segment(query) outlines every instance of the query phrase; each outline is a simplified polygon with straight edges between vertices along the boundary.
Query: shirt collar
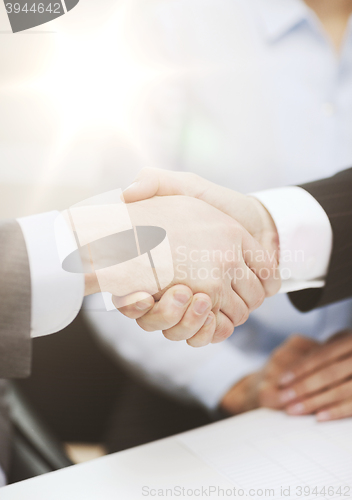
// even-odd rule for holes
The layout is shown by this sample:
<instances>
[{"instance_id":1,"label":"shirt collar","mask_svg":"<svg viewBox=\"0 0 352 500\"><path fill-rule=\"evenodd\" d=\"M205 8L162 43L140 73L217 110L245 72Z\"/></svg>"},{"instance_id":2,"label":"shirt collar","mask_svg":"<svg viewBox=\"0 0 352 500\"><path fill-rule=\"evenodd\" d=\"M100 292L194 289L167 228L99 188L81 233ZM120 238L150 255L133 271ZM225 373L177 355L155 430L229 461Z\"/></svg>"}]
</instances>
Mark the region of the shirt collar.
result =
<instances>
[{"instance_id":1,"label":"shirt collar","mask_svg":"<svg viewBox=\"0 0 352 500\"><path fill-rule=\"evenodd\" d=\"M297 26L311 17L311 12L307 5L301 0L253 0L253 6L255 6L255 11L259 17L259 22L266 38L270 41L276 41L289 32Z\"/></svg>"}]
</instances>

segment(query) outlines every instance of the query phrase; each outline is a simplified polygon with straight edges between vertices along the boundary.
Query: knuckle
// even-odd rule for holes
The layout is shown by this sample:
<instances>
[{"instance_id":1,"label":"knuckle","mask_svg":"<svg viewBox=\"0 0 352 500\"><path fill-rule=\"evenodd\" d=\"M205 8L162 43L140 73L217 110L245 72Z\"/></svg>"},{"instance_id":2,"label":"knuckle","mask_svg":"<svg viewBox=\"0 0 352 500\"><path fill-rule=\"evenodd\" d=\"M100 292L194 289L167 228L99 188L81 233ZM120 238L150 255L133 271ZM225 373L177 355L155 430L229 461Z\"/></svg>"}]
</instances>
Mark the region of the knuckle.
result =
<instances>
[{"instance_id":1,"label":"knuckle","mask_svg":"<svg viewBox=\"0 0 352 500\"><path fill-rule=\"evenodd\" d=\"M200 346L194 338L190 338L192 339L187 339L186 342L190 347L195 348L200 347Z\"/></svg>"},{"instance_id":2,"label":"knuckle","mask_svg":"<svg viewBox=\"0 0 352 500\"><path fill-rule=\"evenodd\" d=\"M150 332L157 330L157 328L154 328L154 327L150 320L143 317L136 320L137 324L145 331Z\"/></svg>"},{"instance_id":3,"label":"knuckle","mask_svg":"<svg viewBox=\"0 0 352 500\"><path fill-rule=\"evenodd\" d=\"M193 305L197 300L201 300L203 302L207 303L209 309L210 306L210 308L212 307L212 303L211 299L208 294L202 293L198 293L193 296Z\"/></svg>"},{"instance_id":4,"label":"knuckle","mask_svg":"<svg viewBox=\"0 0 352 500\"><path fill-rule=\"evenodd\" d=\"M334 401L340 400L345 396L345 392L343 386L333 387L329 392L330 392L330 399Z\"/></svg>"},{"instance_id":5,"label":"knuckle","mask_svg":"<svg viewBox=\"0 0 352 500\"><path fill-rule=\"evenodd\" d=\"M326 371L323 372L322 376L322 380L326 383L332 382L338 380L340 377L340 368L338 364L334 364L330 366L329 366Z\"/></svg>"},{"instance_id":6,"label":"knuckle","mask_svg":"<svg viewBox=\"0 0 352 500\"><path fill-rule=\"evenodd\" d=\"M138 319L137 322L142 329L149 332L172 327L175 322L175 320L171 311L162 309L159 309L158 311L152 314L144 316Z\"/></svg>"},{"instance_id":7,"label":"knuckle","mask_svg":"<svg viewBox=\"0 0 352 500\"><path fill-rule=\"evenodd\" d=\"M163 328L169 328L180 322L182 318L182 314L183 312L182 310L181 315L179 311L166 310L163 310L160 314L160 315L157 321L166 326Z\"/></svg>"},{"instance_id":8,"label":"knuckle","mask_svg":"<svg viewBox=\"0 0 352 500\"><path fill-rule=\"evenodd\" d=\"M310 393L313 392L313 388L311 383L309 382L311 381L302 381L299 383L294 385L293 388L293 389L298 397L304 394Z\"/></svg>"},{"instance_id":9,"label":"knuckle","mask_svg":"<svg viewBox=\"0 0 352 500\"><path fill-rule=\"evenodd\" d=\"M125 316L129 318L133 318L133 317L136 312L135 310L130 308L130 306L126 306L118 308L117 308L119 312L123 314Z\"/></svg>"},{"instance_id":10,"label":"knuckle","mask_svg":"<svg viewBox=\"0 0 352 500\"><path fill-rule=\"evenodd\" d=\"M190 317L185 317L180 323L179 325L182 330L183 331L188 333L194 331L195 329L195 319Z\"/></svg>"},{"instance_id":11,"label":"knuckle","mask_svg":"<svg viewBox=\"0 0 352 500\"><path fill-rule=\"evenodd\" d=\"M326 383L326 378L320 374L320 375L310 378L307 379L302 381L296 386L298 395L304 394L308 393L309 394L313 393L322 388L325 387Z\"/></svg>"},{"instance_id":12,"label":"knuckle","mask_svg":"<svg viewBox=\"0 0 352 500\"><path fill-rule=\"evenodd\" d=\"M257 299L251 306L251 310L255 310L256 309L262 305L266 297L266 295L265 291L261 286L261 290L258 291L258 290L255 291L256 299Z\"/></svg>"},{"instance_id":13,"label":"knuckle","mask_svg":"<svg viewBox=\"0 0 352 500\"><path fill-rule=\"evenodd\" d=\"M170 341L177 342L185 339L181 338L177 335L171 330L163 330L163 332L162 332L165 338Z\"/></svg>"},{"instance_id":14,"label":"knuckle","mask_svg":"<svg viewBox=\"0 0 352 500\"><path fill-rule=\"evenodd\" d=\"M244 306L242 309L241 313L239 315L239 319L235 325L236 326L242 325L243 324L248 320L249 316L249 310L247 306Z\"/></svg>"},{"instance_id":15,"label":"knuckle","mask_svg":"<svg viewBox=\"0 0 352 500\"><path fill-rule=\"evenodd\" d=\"M234 327L228 323L224 323L217 327L215 333L214 338L214 342L217 343L221 342L225 340L232 334Z\"/></svg>"},{"instance_id":16,"label":"knuckle","mask_svg":"<svg viewBox=\"0 0 352 500\"><path fill-rule=\"evenodd\" d=\"M349 381L339 386L340 392L340 396L344 398L352 398L352 380Z\"/></svg>"},{"instance_id":17,"label":"knuckle","mask_svg":"<svg viewBox=\"0 0 352 500\"><path fill-rule=\"evenodd\" d=\"M188 345L194 348L203 347L209 344L210 343L210 339L202 338L202 336L197 334L191 338L187 340L186 341Z\"/></svg>"},{"instance_id":18,"label":"knuckle","mask_svg":"<svg viewBox=\"0 0 352 500\"><path fill-rule=\"evenodd\" d=\"M313 372L317 367L317 364L315 360L307 358L309 359L305 360L304 365L301 366L295 370L292 370L296 372L296 375L301 375L307 373Z\"/></svg>"},{"instance_id":19,"label":"knuckle","mask_svg":"<svg viewBox=\"0 0 352 500\"><path fill-rule=\"evenodd\" d=\"M175 327L167 328L167 327L163 330L164 336L170 340L177 341L187 340L192 338L196 334L199 329L194 323L191 318L185 318L179 323L174 326Z\"/></svg>"}]
</instances>

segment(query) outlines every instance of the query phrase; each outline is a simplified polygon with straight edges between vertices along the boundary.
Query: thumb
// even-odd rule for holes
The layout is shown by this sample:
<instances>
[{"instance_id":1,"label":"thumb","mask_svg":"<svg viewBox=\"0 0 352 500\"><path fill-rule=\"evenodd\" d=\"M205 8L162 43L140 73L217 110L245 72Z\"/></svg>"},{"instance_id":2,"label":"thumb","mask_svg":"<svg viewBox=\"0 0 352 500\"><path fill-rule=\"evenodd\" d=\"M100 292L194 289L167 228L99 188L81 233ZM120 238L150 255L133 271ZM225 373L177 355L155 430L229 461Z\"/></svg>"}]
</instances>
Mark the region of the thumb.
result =
<instances>
[{"instance_id":1,"label":"thumb","mask_svg":"<svg viewBox=\"0 0 352 500\"><path fill-rule=\"evenodd\" d=\"M156 196L177 195L184 194L182 184L181 187L177 181L177 173L154 168L145 168L141 170L133 183L123 191L123 195L125 203L130 203L147 199Z\"/></svg>"},{"instance_id":2,"label":"thumb","mask_svg":"<svg viewBox=\"0 0 352 500\"><path fill-rule=\"evenodd\" d=\"M159 179L160 173L157 169L153 169L145 168L140 171L134 182L123 191L123 198L126 203L130 203L150 198L157 195L159 190L160 181Z\"/></svg>"},{"instance_id":3,"label":"thumb","mask_svg":"<svg viewBox=\"0 0 352 500\"><path fill-rule=\"evenodd\" d=\"M124 202L130 203L150 198L154 196L165 196L180 195L196 197L204 190L204 186L209 183L193 174L181 172L177 172L153 168L144 168L139 173L134 182L127 188L123 192Z\"/></svg>"}]
</instances>

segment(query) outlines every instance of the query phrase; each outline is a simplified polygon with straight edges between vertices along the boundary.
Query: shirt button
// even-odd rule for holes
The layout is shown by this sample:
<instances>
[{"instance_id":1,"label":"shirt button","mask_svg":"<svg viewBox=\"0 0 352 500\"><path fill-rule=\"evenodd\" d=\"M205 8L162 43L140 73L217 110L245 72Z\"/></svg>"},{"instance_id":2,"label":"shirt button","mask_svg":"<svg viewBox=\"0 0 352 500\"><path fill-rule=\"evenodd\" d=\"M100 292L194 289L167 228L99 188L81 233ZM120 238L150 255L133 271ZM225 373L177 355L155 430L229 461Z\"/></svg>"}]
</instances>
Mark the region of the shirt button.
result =
<instances>
[{"instance_id":1,"label":"shirt button","mask_svg":"<svg viewBox=\"0 0 352 500\"><path fill-rule=\"evenodd\" d=\"M334 115L336 110L335 106L333 103L329 102L325 102L322 106L322 110L325 115L325 116L330 117Z\"/></svg>"}]
</instances>

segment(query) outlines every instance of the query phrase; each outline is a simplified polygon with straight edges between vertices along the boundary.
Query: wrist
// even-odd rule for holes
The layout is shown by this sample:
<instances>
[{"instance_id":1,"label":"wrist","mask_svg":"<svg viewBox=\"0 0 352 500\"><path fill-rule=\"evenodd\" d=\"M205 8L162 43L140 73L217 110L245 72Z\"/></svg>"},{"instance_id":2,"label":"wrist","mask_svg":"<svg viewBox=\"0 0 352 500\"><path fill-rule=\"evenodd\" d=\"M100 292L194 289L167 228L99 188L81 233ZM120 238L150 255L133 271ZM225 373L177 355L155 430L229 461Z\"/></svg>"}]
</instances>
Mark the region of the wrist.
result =
<instances>
[{"instance_id":1,"label":"wrist","mask_svg":"<svg viewBox=\"0 0 352 500\"><path fill-rule=\"evenodd\" d=\"M252 207L253 215L253 221L251 233L254 238L269 252L270 257L274 257L277 263L279 263L279 235L274 221L268 210L265 207L259 200L249 195L248 198Z\"/></svg>"}]
</instances>

